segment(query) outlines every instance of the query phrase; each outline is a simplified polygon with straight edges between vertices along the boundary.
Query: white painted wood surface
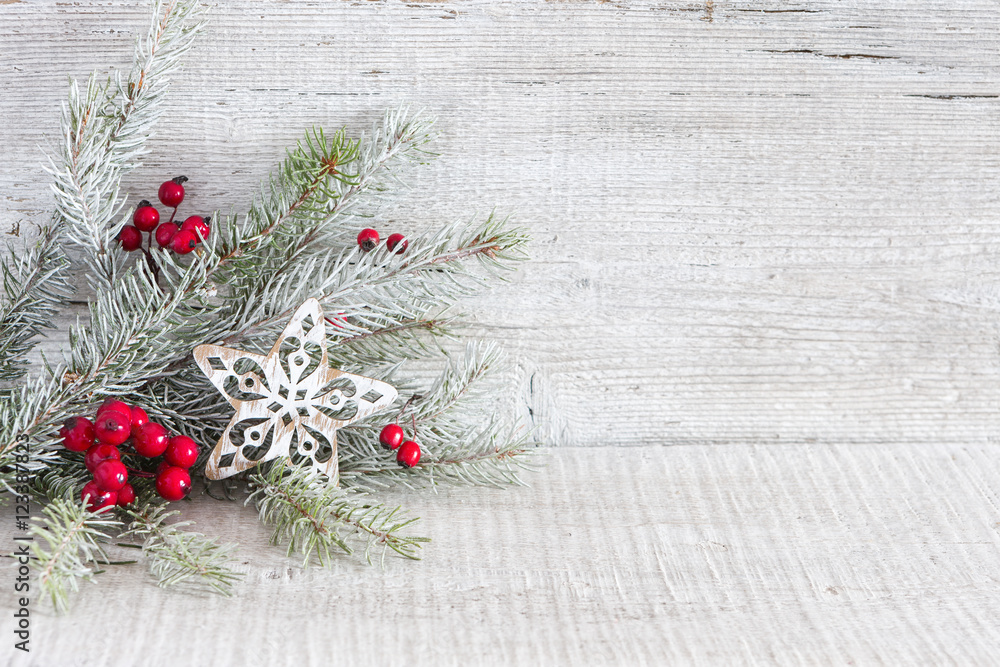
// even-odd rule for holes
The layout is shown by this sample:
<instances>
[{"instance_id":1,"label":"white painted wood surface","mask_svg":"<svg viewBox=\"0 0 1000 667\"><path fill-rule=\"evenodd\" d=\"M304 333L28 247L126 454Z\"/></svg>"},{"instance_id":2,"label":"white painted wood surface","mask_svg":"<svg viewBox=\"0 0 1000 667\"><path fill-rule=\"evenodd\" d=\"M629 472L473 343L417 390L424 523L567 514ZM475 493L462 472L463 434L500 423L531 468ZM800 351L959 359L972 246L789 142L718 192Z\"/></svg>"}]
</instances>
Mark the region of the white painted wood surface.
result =
<instances>
[{"instance_id":1,"label":"white painted wood surface","mask_svg":"<svg viewBox=\"0 0 1000 667\"><path fill-rule=\"evenodd\" d=\"M553 444L605 445L741 442L987 442L1000 428L998 238L1000 163L1000 12L993 0L890 4L813 1L797 3L273 2L222 2L177 84L150 161L127 186L136 199L152 195L163 177L186 173L192 207L239 209L290 143L314 123L363 129L387 108L405 101L439 116L441 160L412 174L414 188L380 226L407 230L498 208L516 214L537 238L533 258L514 285L489 295L475 311L491 335L502 338L521 364L525 401ZM145 10L141 0L72 3L35 0L0 5L0 230L45 220L51 206L38 149L54 131L67 76L126 61Z\"/></svg>"},{"instance_id":2,"label":"white painted wood surface","mask_svg":"<svg viewBox=\"0 0 1000 667\"><path fill-rule=\"evenodd\" d=\"M770 664L849 665L994 664L1000 647L997 494L1000 466L992 446L913 445L790 445L551 449L548 467L527 490L464 489L402 498L424 517L420 530L433 538L419 563L390 558L385 572L345 559L329 570L302 569L270 545L252 510L202 498L184 508L201 529L242 543L247 579L232 599L157 590L137 566L119 566L82 591L71 616L58 618L41 609L35 612L32 660L11 660L5 664L70 667L206 665L585 665ZM89 620L95 615L107 620L96 633ZM9 655L10 642L0 641L0 656Z\"/></svg>"},{"instance_id":3,"label":"white painted wood surface","mask_svg":"<svg viewBox=\"0 0 1000 667\"><path fill-rule=\"evenodd\" d=\"M470 664L993 664L1000 649L996 438L1000 389L998 256L1000 252L1000 8L991 0L929 0L921 3L761 2L271 2L235 0L213 10L212 26L190 57L146 167L127 184L137 201L165 177L188 174L191 201L206 211L243 205L285 148L311 123L363 129L387 107L406 101L439 116L441 160L412 174L413 187L379 224L405 231L496 207L516 214L537 238L533 258L513 282L471 305L476 318L518 359L525 410L555 450L531 490L467 490L407 497L435 541L421 564L393 561L386 573L340 562L331 572L301 570L268 547L252 516L201 500L185 507L206 532L221 532L243 542L250 581L232 601L159 592L132 569L119 569L82 595L66 620L37 612L35 665L171 664L335 664ZM126 60L145 8L136 0L67 3L7 0L0 7L0 233L27 235L51 208L37 148L52 136L67 76ZM95 637L85 623L97 608L119 619ZM156 625L166 619L190 642L169 642Z\"/></svg>"}]
</instances>

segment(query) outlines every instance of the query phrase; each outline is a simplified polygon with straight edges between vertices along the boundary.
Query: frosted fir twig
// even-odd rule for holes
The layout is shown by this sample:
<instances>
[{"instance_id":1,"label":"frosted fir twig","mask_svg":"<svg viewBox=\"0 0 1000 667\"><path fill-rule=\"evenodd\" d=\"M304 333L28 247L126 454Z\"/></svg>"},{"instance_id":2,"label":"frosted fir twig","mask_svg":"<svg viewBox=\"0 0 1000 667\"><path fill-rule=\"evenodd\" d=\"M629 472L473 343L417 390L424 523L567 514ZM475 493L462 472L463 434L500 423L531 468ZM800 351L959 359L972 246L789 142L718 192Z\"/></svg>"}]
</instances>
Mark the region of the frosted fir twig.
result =
<instances>
[{"instance_id":1,"label":"frosted fir twig","mask_svg":"<svg viewBox=\"0 0 1000 667\"><path fill-rule=\"evenodd\" d=\"M120 273L125 258L112 247L115 228L111 221L123 204L118 197L118 184L124 172L133 168L160 110L167 83L160 80L176 67L180 56L188 49L201 24L195 21L201 10L194 0L155 1L147 37L137 43L133 67L126 83L117 78L113 94L110 84L98 84L96 74L90 78L83 96L76 81L70 85L70 98L62 117L63 143L59 157L49 160L56 202L55 227L63 230L61 237L88 250L91 278L98 281L96 301L91 304L91 328L77 328L71 335L71 357L65 366L46 367L41 377L30 381L0 404L0 460L18 440L27 436L35 441L66 418L68 409L94 399L96 394L121 393L133 386L127 375L158 370L156 355L148 355L148 348L165 339L166 325L176 324L172 316L185 300L163 296L142 266ZM201 272L197 260L179 280L192 287ZM44 447L34 447L35 454L44 458L48 452ZM169 264L167 253L160 253L163 262Z\"/></svg>"},{"instance_id":2,"label":"frosted fir twig","mask_svg":"<svg viewBox=\"0 0 1000 667\"><path fill-rule=\"evenodd\" d=\"M301 258L292 269L262 285L257 294L244 300L229 299L227 307L213 312L214 321L196 323L199 341L229 346L261 341L262 350L270 346L271 339L306 298L318 297L331 324L327 329L333 359L341 355L334 347L341 338L357 341L380 329L399 331L414 321L428 321L432 313L441 326L424 327L425 333L450 335L447 325L451 319L440 314L460 299L484 289L490 277L499 279L525 257L526 233L493 215L482 221L455 223L412 239L406 255L394 255L383 249L364 254L353 244L350 249L319 257ZM383 345L380 357L369 358L373 365L383 365L422 355L417 348L392 351ZM170 362L162 374L149 377L150 382L174 375L191 365L191 354L187 350ZM178 335L188 339L193 335L183 330ZM403 336L402 341L420 341L412 336ZM369 346L369 353L378 350Z\"/></svg>"},{"instance_id":3,"label":"frosted fir twig","mask_svg":"<svg viewBox=\"0 0 1000 667\"><path fill-rule=\"evenodd\" d=\"M257 285L284 271L304 254L330 248L335 242L353 236L359 229L344 219L377 200L387 181L394 179L394 167L431 155L421 148L432 138L431 121L402 108L387 113L381 125L374 125L371 137L349 138L343 129L328 136L321 128L312 129L288 154L285 160L269 178L241 225L227 225L227 239L220 246L217 264L213 269L214 279L229 286L232 298L238 300L251 298Z\"/></svg>"},{"instance_id":4,"label":"frosted fir twig","mask_svg":"<svg viewBox=\"0 0 1000 667\"><path fill-rule=\"evenodd\" d=\"M287 544L287 554L301 553L307 566L314 555L321 565L329 565L332 550L338 549L349 554L354 552L353 544L361 544L366 561L372 564L371 551L380 548L380 561L389 550L410 559L418 560L417 550L430 538L399 535L401 531L418 520L406 517L401 508L391 508L373 503L366 495L332 486L325 477L308 468L291 466L280 460L251 475L249 481L252 492L246 503L255 502L261 521L273 527L272 544Z\"/></svg>"},{"instance_id":5,"label":"frosted fir twig","mask_svg":"<svg viewBox=\"0 0 1000 667\"><path fill-rule=\"evenodd\" d=\"M125 511L133 519L128 530L119 537L124 539L131 537L143 540L142 549L149 562L149 570L160 587L183 585L199 589L207 589L226 596L231 596L233 586L244 576L230 567L235 545L220 545L217 541L202 534L181 530L193 522L185 521L167 524L166 519L180 512L167 510L166 504L148 504L138 509Z\"/></svg>"},{"instance_id":6,"label":"frosted fir twig","mask_svg":"<svg viewBox=\"0 0 1000 667\"><path fill-rule=\"evenodd\" d=\"M148 272L128 273L108 289L98 294L91 306L89 327L75 327L70 334L71 350L66 364L48 370L39 377L29 381L7 401L0 404L0 455L9 452L17 442L27 438L37 441L49 438L59 424L72 414L71 410L94 402L99 396L122 394L142 386L149 374L160 372L170 356L158 356L157 350L170 351L178 343L167 334L177 322L175 312L186 298L181 290L165 295L156 289ZM197 261L184 276L185 284L198 278ZM36 446L36 453L45 450Z\"/></svg>"},{"instance_id":7,"label":"frosted fir twig","mask_svg":"<svg viewBox=\"0 0 1000 667\"><path fill-rule=\"evenodd\" d=\"M441 341L458 339L454 329L456 318L441 314L435 317L400 318L398 323L381 326L362 327L353 322L354 329L364 329L343 336L331 335L328 347L328 359L331 366L350 372L395 363L400 361L421 359L444 353ZM334 328L342 326L338 320L332 320Z\"/></svg>"},{"instance_id":8,"label":"frosted fir twig","mask_svg":"<svg viewBox=\"0 0 1000 667\"><path fill-rule=\"evenodd\" d=\"M301 302L310 297L319 299L329 317L336 319L337 327L328 327L328 335L334 339L368 333L374 328L394 327L408 320L424 318L428 312L445 308L483 288L488 277L498 278L522 259L528 238L523 231L493 216L481 222L456 223L411 239L407 255L395 255L384 249L364 254L355 245L352 249L300 262L294 269L269 281L257 299L241 303L234 319L242 324L220 336L221 344L229 345L265 332L270 335L288 319ZM486 269L485 275L475 269Z\"/></svg>"},{"instance_id":9,"label":"frosted fir twig","mask_svg":"<svg viewBox=\"0 0 1000 667\"><path fill-rule=\"evenodd\" d=\"M93 478L93 474L84 467L82 454L73 454L73 460L60 457L60 461L46 470L34 475L30 489L34 497L52 502L59 499L70 498L77 496L84 485Z\"/></svg>"},{"instance_id":10,"label":"frosted fir twig","mask_svg":"<svg viewBox=\"0 0 1000 667\"><path fill-rule=\"evenodd\" d=\"M466 345L464 355L457 358L449 358L448 366L428 392L418 400L413 401L410 414L405 412L399 416L404 421L412 416L416 424L441 429L442 423L432 424L448 412L460 407L472 407L479 415L494 401L488 386L481 382L504 363L504 354L500 346L493 342L470 341Z\"/></svg>"},{"instance_id":11,"label":"frosted fir twig","mask_svg":"<svg viewBox=\"0 0 1000 667\"><path fill-rule=\"evenodd\" d=\"M469 342L461 356L449 357L449 364L430 388L411 393L400 410L375 416L341 430L338 437L341 476L344 485L366 488L396 484L412 488L443 483L503 486L511 484L523 484L519 473L531 469L537 445L516 422L506 418L498 409L496 398L498 385L496 376L507 368L506 358L495 343ZM378 443L378 432L387 420L397 421L421 444L422 454L420 463L411 469L401 468L392 457L387 457Z\"/></svg>"},{"instance_id":12,"label":"frosted fir twig","mask_svg":"<svg viewBox=\"0 0 1000 667\"><path fill-rule=\"evenodd\" d=\"M113 80L101 82L96 72L89 78L82 92L77 80L71 80L69 98L62 111L61 127L62 139L57 156L50 157L46 169L53 177L52 191L56 201L56 213L69 241L87 250L86 256L95 290L114 284L123 264L121 255L112 251L116 234L123 223L115 222L126 202L119 194L122 177L136 167L145 151L145 143L161 113L162 102L169 84L169 74L178 67L180 58L190 47L202 24L198 19L202 11L196 0L154 0L151 21L145 39L137 40L132 68L125 82L117 72Z\"/></svg>"},{"instance_id":13,"label":"frosted fir twig","mask_svg":"<svg viewBox=\"0 0 1000 667\"><path fill-rule=\"evenodd\" d=\"M419 464L412 468L403 468L377 444L377 428L364 436L357 432L346 435L343 428L339 440L341 486L369 490L399 486L412 489L446 484L502 487L512 485L525 485L520 473L537 469L534 460L538 446L527 434L521 434L501 423L492 423L477 433L461 439L450 440L435 445L429 444L424 435L419 435L422 453Z\"/></svg>"},{"instance_id":14,"label":"frosted fir twig","mask_svg":"<svg viewBox=\"0 0 1000 667\"><path fill-rule=\"evenodd\" d=\"M55 500L43 510L44 517L32 518L37 524L31 527L31 534L36 538L31 547L35 559L34 563L40 588L50 599L57 611L65 611L68 607L69 594L78 590L80 580L92 580L95 573L91 564L108 558L100 544L108 539L107 530L121 525L107 508L101 513L89 511L83 503L63 498Z\"/></svg>"},{"instance_id":15,"label":"frosted fir twig","mask_svg":"<svg viewBox=\"0 0 1000 667\"><path fill-rule=\"evenodd\" d=\"M0 266L5 298L0 307L0 383L16 381L24 376L27 370L27 353L34 347L36 335L53 327L54 317L69 295L70 287L66 274L69 263L62 250L55 223L42 228L34 245L19 254L11 250L8 258Z\"/></svg>"}]
</instances>

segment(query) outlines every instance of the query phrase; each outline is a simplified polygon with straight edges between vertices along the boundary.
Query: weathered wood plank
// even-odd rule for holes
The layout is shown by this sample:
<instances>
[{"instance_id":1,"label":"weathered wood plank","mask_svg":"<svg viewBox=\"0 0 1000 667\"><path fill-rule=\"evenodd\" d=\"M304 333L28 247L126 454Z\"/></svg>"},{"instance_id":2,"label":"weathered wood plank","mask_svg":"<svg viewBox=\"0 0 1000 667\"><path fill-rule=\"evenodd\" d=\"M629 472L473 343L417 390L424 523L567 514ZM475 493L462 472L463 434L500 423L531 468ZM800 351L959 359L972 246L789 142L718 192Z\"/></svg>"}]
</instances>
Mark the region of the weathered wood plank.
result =
<instances>
[{"instance_id":1,"label":"weathered wood plank","mask_svg":"<svg viewBox=\"0 0 1000 667\"><path fill-rule=\"evenodd\" d=\"M118 566L78 594L70 616L59 618L35 603L31 660L10 660L11 665L123 665L414 664L418 665L537 664L991 664L1000 648L1000 590L996 575L1000 466L990 446L968 445L833 446L797 445L553 449L546 470L531 477L531 489L464 489L399 496L423 518L419 532L434 538L420 563L390 558L385 571L340 558L330 570L303 569L271 545L251 510L202 497L180 506L202 531L240 542L246 579L231 600L156 589L139 566ZM108 622L96 633L90 620L97 609ZM7 507L1 517L5 535L13 515ZM11 653L10 640L0 643L0 657Z\"/></svg>"},{"instance_id":2,"label":"weathered wood plank","mask_svg":"<svg viewBox=\"0 0 1000 667\"><path fill-rule=\"evenodd\" d=\"M537 238L533 259L514 282L471 307L488 334L503 339L519 362L525 410L554 444L753 442L987 443L1000 428L997 274L1000 160L999 12L994 2L971 0L895 5L834 2L421 3L235 2L214 8L210 30L190 57L146 167L126 184L138 200L166 175L188 174L192 206L202 210L242 205L288 144L314 123L362 128L388 107L406 101L440 116L442 159L412 175L414 187L377 225L406 231L496 207L516 213ZM145 10L138 0L100 3L18 2L0 5L0 109L4 155L0 169L0 229L27 232L47 215L49 200L36 146L51 140L67 74L82 76L95 67L124 62Z\"/></svg>"}]
</instances>

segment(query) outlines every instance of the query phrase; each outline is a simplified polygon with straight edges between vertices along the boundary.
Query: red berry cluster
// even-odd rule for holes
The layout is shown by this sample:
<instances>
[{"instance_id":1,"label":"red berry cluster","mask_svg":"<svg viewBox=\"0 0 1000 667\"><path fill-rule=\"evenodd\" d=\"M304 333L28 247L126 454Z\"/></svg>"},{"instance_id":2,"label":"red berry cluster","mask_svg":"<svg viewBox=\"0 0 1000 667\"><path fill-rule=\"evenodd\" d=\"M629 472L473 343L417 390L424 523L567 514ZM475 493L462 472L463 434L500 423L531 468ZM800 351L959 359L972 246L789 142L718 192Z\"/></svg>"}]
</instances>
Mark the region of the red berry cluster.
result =
<instances>
[{"instance_id":1,"label":"red berry cluster","mask_svg":"<svg viewBox=\"0 0 1000 667\"><path fill-rule=\"evenodd\" d=\"M191 438L181 435L171 437L166 428L150 420L146 412L140 406L129 406L121 401L109 399L99 407L94 423L84 417L74 417L67 420L60 431L64 446L71 451L86 452L84 459L85 466L93 475L93 480L84 485L81 496L93 511L112 505L127 506L135 500L136 495L132 485L128 483L130 472L139 477L155 477L156 492L165 500L174 501L184 498L191 489L191 479L188 470L196 462L199 452L198 446ZM134 454L147 458L164 457L155 474L127 468L118 447L130 444Z\"/></svg>"},{"instance_id":2,"label":"red berry cluster","mask_svg":"<svg viewBox=\"0 0 1000 667\"><path fill-rule=\"evenodd\" d=\"M398 450L396 456L397 462L401 465L408 468L416 466L419 462L421 455L421 450L419 444L412 440L405 440L405 435L403 429L397 424L389 424L381 430L379 438L381 444L388 450Z\"/></svg>"},{"instance_id":3,"label":"red berry cluster","mask_svg":"<svg viewBox=\"0 0 1000 667\"><path fill-rule=\"evenodd\" d=\"M133 225L126 225L119 234L119 239L124 250L131 251L141 248L143 239L142 232L148 232L161 248L167 248L180 255L189 254L199 243L208 237L210 231L209 224L211 216L189 216L179 227L173 222L177 209L183 200L185 193L183 185L188 179L184 176L179 176L160 185L158 196L163 205L174 209L169 221L161 224L159 211L146 200L141 201L133 216Z\"/></svg>"},{"instance_id":4,"label":"red berry cluster","mask_svg":"<svg viewBox=\"0 0 1000 667\"><path fill-rule=\"evenodd\" d=\"M380 238L377 231L371 228L367 228L358 233L357 242L363 252L369 252L378 246ZM401 254L405 252L408 246L408 240L401 234L397 233L393 233L386 239L386 246L389 251L397 254Z\"/></svg>"}]
</instances>

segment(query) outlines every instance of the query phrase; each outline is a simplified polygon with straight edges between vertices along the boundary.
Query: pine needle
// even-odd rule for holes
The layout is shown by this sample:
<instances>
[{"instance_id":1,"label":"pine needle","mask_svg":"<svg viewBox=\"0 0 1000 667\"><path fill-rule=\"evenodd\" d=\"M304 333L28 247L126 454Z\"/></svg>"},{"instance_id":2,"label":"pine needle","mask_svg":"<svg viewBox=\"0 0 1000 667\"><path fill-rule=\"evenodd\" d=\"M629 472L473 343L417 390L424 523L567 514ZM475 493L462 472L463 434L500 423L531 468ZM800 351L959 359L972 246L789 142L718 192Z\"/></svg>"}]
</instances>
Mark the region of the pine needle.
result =
<instances>
[{"instance_id":1,"label":"pine needle","mask_svg":"<svg viewBox=\"0 0 1000 667\"><path fill-rule=\"evenodd\" d=\"M120 538L134 537L143 540L142 549L149 562L149 570L161 588L182 585L190 588L208 590L227 596L232 595L232 586L244 576L229 566L236 545L222 545L200 533L181 530L193 522L186 521L167 524L165 520L180 513L168 510L165 503L160 505L148 504L136 510L127 510L127 514L133 519L128 531L122 534Z\"/></svg>"},{"instance_id":2,"label":"pine needle","mask_svg":"<svg viewBox=\"0 0 1000 667\"><path fill-rule=\"evenodd\" d=\"M121 525L107 508L102 512L91 512L82 502L65 499L57 499L43 509L44 518L32 518L37 524L32 526L30 532L36 539L31 548L35 559L34 563L40 588L48 596L56 610L61 612L67 610L70 593L78 591L80 580L92 580L96 573L91 564L108 560L102 546L108 539L107 530Z\"/></svg>"},{"instance_id":3,"label":"pine needle","mask_svg":"<svg viewBox=\"0 0 1000 667\"><path fill-rule=\"evenodd\" d=\"M259 470L249 478L253 491L247 503L253 501L258 509L261 521L273 527L272 544L286 544L288 556L297 552L303 555L304 565L309 565L314 555L321 565L330 564L332 552L338 549L350 555L359 544L367 561L372 564L372 550L378 550L381 562L389 550L407 558L418 560L417 551L430 538L406 536L398 534L418 519L406 517L401 508L391 508L371 502L368 495L332 486L325 477L309 468L288 465L283 461L278 461L263 471Z\"/></svg>"}]
</instances>

